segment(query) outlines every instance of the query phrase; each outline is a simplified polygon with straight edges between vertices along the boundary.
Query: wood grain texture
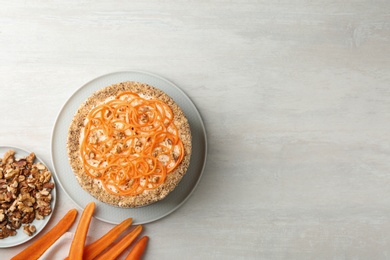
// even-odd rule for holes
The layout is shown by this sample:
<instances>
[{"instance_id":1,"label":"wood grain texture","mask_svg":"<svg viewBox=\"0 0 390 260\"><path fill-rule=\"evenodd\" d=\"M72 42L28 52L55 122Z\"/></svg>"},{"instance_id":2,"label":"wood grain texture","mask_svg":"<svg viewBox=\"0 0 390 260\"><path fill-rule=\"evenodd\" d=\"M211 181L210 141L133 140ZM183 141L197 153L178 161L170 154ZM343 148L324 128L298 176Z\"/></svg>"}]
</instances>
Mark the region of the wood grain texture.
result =
<instances>
[{"instance_id":1,"label":"wood grain texture","mask_svg":"<svg viewBox=\"0 0 390 260\"><path fill-rule=\"evenodd\" d=\"M33 1L2 1L0 12L0 143L18 146L35 151L50 167L50 143L51 133L57 114L70 95L89 80L110 72L133 69L154 72L178 84L196 104L203 117L207 129L209 146L208 163L201 182L187 203L177 211L160 221L146 225L145 230L150 239L145 259L251 259L390 259L390 143L390 2L385 0L335 1L284 0L256 1L170 1ZM49 227L74 205L61 191L58 196L57 208ZM110 229L110 225L95 220L91 225L90 235L98 237ZM24 246L1 250L2 257L8 258Z\"/></svg>"}]
</instances>

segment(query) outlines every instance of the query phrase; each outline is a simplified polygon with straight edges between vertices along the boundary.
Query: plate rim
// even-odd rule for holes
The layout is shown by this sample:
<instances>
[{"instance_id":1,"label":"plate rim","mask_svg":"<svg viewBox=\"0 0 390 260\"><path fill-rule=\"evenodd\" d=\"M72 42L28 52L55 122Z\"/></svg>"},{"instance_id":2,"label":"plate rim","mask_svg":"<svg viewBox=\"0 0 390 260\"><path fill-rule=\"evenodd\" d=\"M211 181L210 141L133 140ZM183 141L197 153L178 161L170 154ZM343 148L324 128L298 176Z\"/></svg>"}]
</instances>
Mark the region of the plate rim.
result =
<instances>
[{"instance_id":1,"label":"plate rim","mask_svg":"<svg viewBox=\"0 0 390 260\"><path fill-rule=\"evenodd\" d=\"M34 238L43 230L44 230L47 225L50 221L53 215L56 208L57 194L57 181L55 177L54 176L53 172L43 160L34 152L36 159L41 163L45 165L48 170L52 173L52 181L55 185L53 190L52 188L52 199L51 204L52 211L49 215L44 218L45 223L42 224L44 225L31 236L27 236L26 239L23 240L10 245L4 245L6 246L0 244L0 249L3 248L9 248L21 245L29 241ZM31 151L21 147L12 145L0 145L0 149L5 148L11 149L15 149L15 153L19 152L17 150L21 151L30 155ZM17 231L23 233L22 227ZM39 220L33 219L35 220L33 221L41 221Z\"/></svg>"},{"instance_id":2,"label":"plate rim","mask_svg":"<svg viewBox=\"0 0 390 260\"><path fill-rule=\"evenodd\" d=\"M69 199L75 203L80 210L84 208L76 202L65 188L57 176L57 171L54 158L54 144L55 131L60 120L60 116L64 111L72 98L73 98L87 86L95 81L115 75L131 73L136 73L146 75L150 77L158 79L170 85L183 96L193 109L199 121L201 127L201 131L204 138L204 155L201 157L203 162L197 179L187 196L174 207L170 210L159 216L147 221L134 221L134 224L142 224L151 223L161 219L169 215L181 207L192 195L197 188L203 175L206 166L208 151L208 141L206 128L202 117L199 111L193 102L189 97L182 89L172 82L163 77L153 73L141 70L123 70L119 71L107 73L96 77L86 82L76 89L67 99L61 107L56 117L51 133L50 145L51 157L53 168L53 172L56 177L57 183ZM112 224L118 224L119 222L106 219L95 215L94 218L98 219L104 222ZM112 84L119 83L118 82L109 83ZM100 204L104 202L96 201ZM92 200L97 199L91 197ZM153 203L157 204L161 201ZM130 78L128 81L132 81ZM159 89L156 85L155 87Z\"/></svg>"}]
</instances>

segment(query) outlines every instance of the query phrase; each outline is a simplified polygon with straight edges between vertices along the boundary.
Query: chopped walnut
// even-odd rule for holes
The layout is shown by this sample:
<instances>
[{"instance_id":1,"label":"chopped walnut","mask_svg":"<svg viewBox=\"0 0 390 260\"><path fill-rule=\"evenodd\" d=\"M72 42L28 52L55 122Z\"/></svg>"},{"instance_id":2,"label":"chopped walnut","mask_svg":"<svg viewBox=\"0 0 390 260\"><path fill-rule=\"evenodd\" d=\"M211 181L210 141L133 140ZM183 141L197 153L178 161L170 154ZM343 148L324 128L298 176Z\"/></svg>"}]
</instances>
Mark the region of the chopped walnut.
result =
<instances>
[{"instance_id":1,"label":"chopped walnut","mask_svg":"<svg viewBox=\"0 0 390 260\"><path fill-rule=\"evenodd\" d=\"M0 209L0 222L3 222L5 217L4 212L4 210L2 209Z\"/></svg>"},{"instance_id":2,"label":"chopped walnut","mask_svg":"<svg viewBox=\"0 0 390 260\"><path fill-rule=\"evenodd\" d=\"M23 230L28 236L32 236L33 234L34 232L35 234L36 228L34 225L30 225L28 224L23 227Z\"/></svg>"},{"instance_id":3,"label":"chopped walnut","mask_svg":"<svg viewBox=\"0 0 390 260\"><path fill-rule=\"evenodd\" d=\"M30 224L36 219L40 220L52 213L51 204L52 198L51 191L54 187L54 183L50 182L52 173L41 163L34 163L35 157L34 152L24 158L16 159L14 150L8 150L0 160L0 239L16 235L18 229L23 226L23 230L27 235L31 236L36 230L35 226Z\"/></svg>"}]
</instances>

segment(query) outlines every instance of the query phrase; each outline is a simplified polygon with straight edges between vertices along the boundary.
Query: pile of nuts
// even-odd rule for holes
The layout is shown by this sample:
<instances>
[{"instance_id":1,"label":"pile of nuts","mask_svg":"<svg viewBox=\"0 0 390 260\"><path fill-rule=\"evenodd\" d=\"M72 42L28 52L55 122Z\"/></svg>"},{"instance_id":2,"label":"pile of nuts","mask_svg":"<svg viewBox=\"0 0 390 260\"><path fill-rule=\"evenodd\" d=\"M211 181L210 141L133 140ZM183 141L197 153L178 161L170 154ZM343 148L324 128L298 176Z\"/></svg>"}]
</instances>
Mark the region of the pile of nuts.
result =
<instances>
[{"instance_id":1,"label":"pile of nuts","mask_svg":"<svg viewBox=\"0 0 390 260\"><path fill-rule=\"evenodd\" d=\"M54 187L54 183L50 182L52 173L41 163L34 163L36 154L32 153L26 157L17 159L15 157L15 151L9 149L0 160L0 239L16 235L18 229L23 226L23 230L27 235L31 236L36 230L35 226L31 224L35 219L41 220L46 216L50 215L52 211L51 206L52 197L51 192Z\"/></svg>"}]
</instances>

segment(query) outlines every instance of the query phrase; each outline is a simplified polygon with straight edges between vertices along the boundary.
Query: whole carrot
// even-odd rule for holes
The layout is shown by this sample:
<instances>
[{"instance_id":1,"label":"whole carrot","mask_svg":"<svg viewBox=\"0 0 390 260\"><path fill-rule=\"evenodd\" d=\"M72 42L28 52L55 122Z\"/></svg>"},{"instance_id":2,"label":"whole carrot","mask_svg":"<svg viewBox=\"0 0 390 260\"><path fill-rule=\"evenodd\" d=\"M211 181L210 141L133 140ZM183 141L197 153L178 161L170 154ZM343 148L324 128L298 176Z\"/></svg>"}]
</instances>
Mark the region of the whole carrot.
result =
<instances>
[{"instance_id":1,"label":"whole carrot","mask_svg":"<svg viewBox=\"0 0 390 260\"><path fill-rule=\"evenodd\" d=\"M69 253L69 259L74 260L82 260L83 258L83 254L85 243L86 238L91 220L95 209L95 203L90 201L84 209L79 221L77 228L72 241Z\"/></svg>"},{"instance_id":2,"label":"whole carrot","mask_svg":"<svg viewBox=\"0 0 390 260\"><path fill-rule=\"evenodd\" d=\"M33 260L37 259L60 237L71 227L75 220L78 213L76 209L70 209L59 222L46 233L29 246L22 251L18 254L14 256L11 260Z\"/></svg>"},{"instance_id":3,"label":"whole carrot","mask_svg":"<svg viewBox=\"0 0 390 260\"><path fill-rule=\"evenodd\" d=\"M140 260L143 253L144 252L149 239L149 237L148 236L144 236L139 240L137 242L131 250L125 260Z\"/></svg>"},{"instance_id":4,"label":"whole carrot","mask_svg":"<svg viewBox=\"0 0 390 260\"><path fill-rule=\"evenodd\" d=\"M121 233L129 227L132 223L132 218L128 218L123 221L117 225L116 225L108 232L100 238L92 243L84 247L83 260L91 260L93 259L103 251L118 238ZM65 260L69 260L68 256Z\"/></svg>"},{"instance_id":5,"label":"whole carrot","mask_svg":"<svg viewBox=\"0 0 390 260\"><path fill-rule=\"evenodd\" d=\"M113 260L117 258L134 240L140 233L142 230L142 225L138 225L131 231L127 234L125 236L112 246L105 252L103 254L96 258L96 260Z\"/></svg>"}]
</instances>

